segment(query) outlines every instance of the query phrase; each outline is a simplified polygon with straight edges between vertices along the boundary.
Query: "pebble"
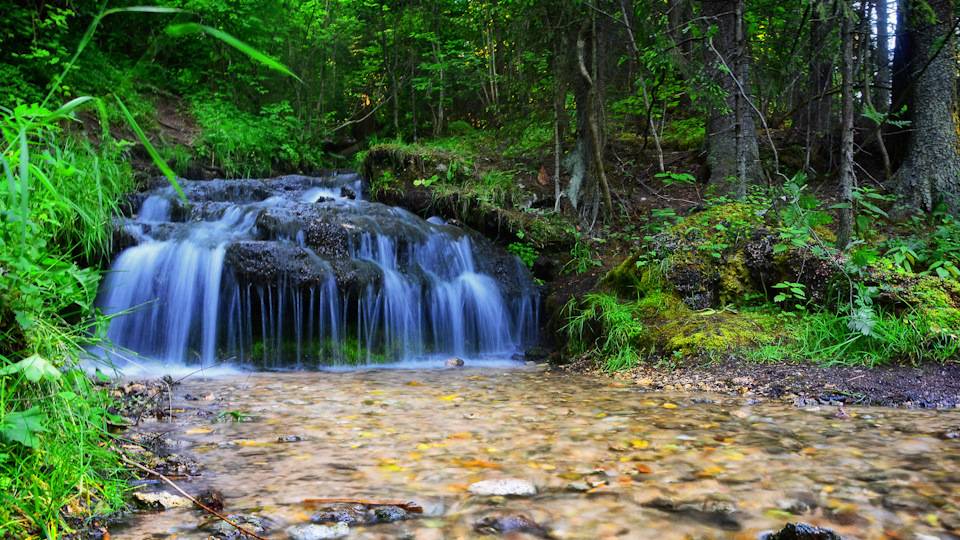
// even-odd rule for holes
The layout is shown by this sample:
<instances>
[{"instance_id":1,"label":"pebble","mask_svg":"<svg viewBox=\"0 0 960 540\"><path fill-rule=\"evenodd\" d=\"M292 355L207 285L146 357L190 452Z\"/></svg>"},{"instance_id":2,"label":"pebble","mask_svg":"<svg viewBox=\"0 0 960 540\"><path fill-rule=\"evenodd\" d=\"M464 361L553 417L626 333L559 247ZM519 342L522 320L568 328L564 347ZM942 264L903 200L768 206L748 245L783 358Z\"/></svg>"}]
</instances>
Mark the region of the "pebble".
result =
<instances>
[{"instance_id":1,"label":"pebble","mask_svg":"<svg viewBox=\"0 0 960 540\"><path fill-rule=\"evenodd\" d=\"M292 526L286 530L287 534L291 540L321 540L342 538L348 536L350 531L349 526L345 523L339 522L334 525L320 525L312 524Z\"/></svg>"},{"instance_id":2,"label":"pebble","mask_svg":"<svg viewBox=\"0 0 960 540\"><path fill-rule=\"evenodd\" d=\"M498 479L480 481L470 485L468 491L472 494L482 496L532 496L537 494L537 489L533 484L526 480L510 478Z\"/></svg>"}]
</instances>

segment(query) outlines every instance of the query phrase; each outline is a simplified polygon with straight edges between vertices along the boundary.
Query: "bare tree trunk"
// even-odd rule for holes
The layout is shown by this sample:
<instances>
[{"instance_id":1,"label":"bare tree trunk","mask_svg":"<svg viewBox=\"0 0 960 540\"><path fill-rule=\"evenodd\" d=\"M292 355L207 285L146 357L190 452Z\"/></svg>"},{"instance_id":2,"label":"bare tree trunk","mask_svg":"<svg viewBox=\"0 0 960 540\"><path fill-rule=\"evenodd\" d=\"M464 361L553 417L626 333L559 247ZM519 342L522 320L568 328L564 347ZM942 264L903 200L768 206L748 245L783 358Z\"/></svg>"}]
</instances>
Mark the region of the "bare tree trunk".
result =
<instances>
[{"instance_id":1,"label":"bare tree trunk","mask_svg":"<svg viewBox=\"0 0 960 540\"><path fill-rule=\"evenodd\" d=\"M640 85L644 102L644 107L648 112L647 116L648 126L653 137L658 159L659 171L665 172L664 156L660 140L660 134L652 118L652 103L651 105L644 74L639 74ZM634 34L632 26L630 13L627 8L627 0L621 0L620 6L626 28L635 57L638 69L642 69L641 57L641 53Z\"/></svg>"},{"instance_id":2,"label":"bare tree trunk","mask_svg":"<svg viewBox=\"0 0 960 540\"><path fill-rule=\"evenodd\" d=\"M559 212L561 207L561 199L562 195L561 184L561 151L562 153L560 122L560 108L561 106L559 94L554 99L554 184L555 200L554 211Z\"/></svg>"},{"instance_id":3,"label":"bare tree trunk","mask_svg":"<svg viewBox=\"0 0 960 540\"><path fill-rule=\"evenodd\" d=\"M906 20L914 37L914 55L910 65L913 78L913 117L906 158L896 177L896 186L900 203L909 208L930 212L942 201L956 215L960 210L960 139L958 135L957 98L957 78L954 0L908 0Z\"/></svg>"},{"instance_id":4,"label":"bare tree trunk","mask_svg":"<svg viewBox=\"0 0 960 540\"><path fill-rule=\"evenodd\" d=\"M890 104L892 80L890 61L889 37L889 0L876 0L877 46L875 50L876 66L876 87L877 87L875 108L882 113L888 112Z\"/></svg>"},{"instance_id":5,"label":"bare tree trunk","mask_svg":"<svg viewBox=\"0 0 960 540\"><path fill-rule=\"evenodd\" d=\"M588 93L586 117L592 141L593 159L603 198L604 205L609 219L614 218L614 210L607 177L603 160L603 144L598 119L598 104L596 82L586 67L585 52L586 44L584 35L585 31L581 31L577 41L577 56L581 75L587 85Z\"/></svg>"},{"instance_id":6,"label":"bare tree trunk","mask_svg":"<svg viewBox=\"0 0 960 540\"><path fill-rule=\"evenodd\" d=\"M725 94L723 106L713 106L707 124L707 163L710 170L710 183L725 192L733 188L740 193L739 185L748 183L760 177L759 155L754 118L747 108L750 95L749 60L742 28L742 0L702 0L702 14L708 24L717 26L718 30L704 52L711 78L719 84Z\"/></svg>"},{"instance_id":7,"label":"bare tree trunk","mask_svg":"<svg viewBox=\"0 0 960 540\"><path fill-rule=\"evenodd\" d=\"M853 94L854 60L853 43L855 26L851 20L852 14L842 13L841 39L842 43L842 61L841 65L842 83L842 124L840 178L840 201L842 206L840 210L840 219L837 238L837 247L844 250L851 240L853 224L853 188L855 180L854 163L854 105Z\"/></svg>"}]
</instances>

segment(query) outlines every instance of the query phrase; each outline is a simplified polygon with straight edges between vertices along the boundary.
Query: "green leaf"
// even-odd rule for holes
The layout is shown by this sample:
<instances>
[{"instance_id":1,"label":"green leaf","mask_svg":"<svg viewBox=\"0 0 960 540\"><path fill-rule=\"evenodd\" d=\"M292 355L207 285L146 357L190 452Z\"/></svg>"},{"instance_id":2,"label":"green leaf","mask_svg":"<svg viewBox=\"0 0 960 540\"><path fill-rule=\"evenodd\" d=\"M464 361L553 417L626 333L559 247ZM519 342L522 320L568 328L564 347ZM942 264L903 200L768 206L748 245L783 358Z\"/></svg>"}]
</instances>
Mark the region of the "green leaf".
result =
<instances>
[{"instance_id":1,"label":"green leaf","mask_svg":"<svg viewBox=\"0 0 960 540\"><path fill-rule=\"evenodd\" d=\"M174 173L160 155L138 124L133 116L119 97L115 96L118 105L128 124L134 132L149 154L154 162L177 192L181 200L185 202L187 199Z\"/></svg>"},{"instance_id":2,"label":"green leaf","mask_svg":"<svg viewBox=\"0 0 960 540\"><path fill-rule=\"evenodd\" d=\"M177 37L199 33L205 33L220 40L245 54L254 60L270 68L285 74L303 82L300 78L287 68L284 64L229 34L218 29L196 23L183 23L167 27L167 33L172 36Z\"/></svg>"},{"instance_id":3,"label":"green leaf","mask_svg":"<svg viewBox=\"0 0 960 540\"><path fill-rule=\"evenodd\" d=\"M31 448L35 448L39 442L37 434L47 431L44 425L46 418L42 411L35 407L29 409L21 412L13 412L6 415L0 423L0 437L7 441L17 442Z\"/></svg>"},{"instance_id":4,"label":"green leaf","mask_svg":"<svg viewBox=\"0 0 960 540\"><path fill-rule=\"evenodd\" d=\"M52 364L45 359L35 354L16 363L0 369L0 375L10 375L16 373L21 373L31 382L35 383L42 380L51 381L59 379L61 375L60 371Z\"/></svg>"}]
</instances>

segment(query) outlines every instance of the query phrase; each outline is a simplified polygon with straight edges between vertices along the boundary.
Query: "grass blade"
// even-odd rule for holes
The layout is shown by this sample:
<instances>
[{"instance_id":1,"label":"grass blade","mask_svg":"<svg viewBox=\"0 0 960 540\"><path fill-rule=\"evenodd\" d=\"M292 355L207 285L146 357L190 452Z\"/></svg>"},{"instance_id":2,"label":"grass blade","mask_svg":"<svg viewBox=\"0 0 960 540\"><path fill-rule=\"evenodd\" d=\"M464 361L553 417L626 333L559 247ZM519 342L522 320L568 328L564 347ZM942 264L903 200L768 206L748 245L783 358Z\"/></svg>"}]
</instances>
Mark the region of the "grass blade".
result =
<instances>
[{"instance_id":1,"label":"grass blade","mask_svg":"<svg viewBox=\"0 0 960 540\"><path fill-rule=\"evenodd\" d=\"M186 202L186 197L174 173L162 158L159 153L149 140L133 116L119 97L115 96L117 102L121 111L124 116L126 121L141 142L156 165L174 188L182 201Z\"/></svg>"},{"instance_id":2,"label":"grass blade","mask_svg":"<svg viewBox=\"0 0 960 540\"><path fill-rule=\"evenodd\" d=\"M247 55L252 59L270 68L285 74L303 82L299 77L287 68L284 64L242 41L228 33L218 29L196 23L184 23L167 27L167 33L172 36L177 37L199 33L205 33L222 41Z\"/></svg>"}]
</instances>

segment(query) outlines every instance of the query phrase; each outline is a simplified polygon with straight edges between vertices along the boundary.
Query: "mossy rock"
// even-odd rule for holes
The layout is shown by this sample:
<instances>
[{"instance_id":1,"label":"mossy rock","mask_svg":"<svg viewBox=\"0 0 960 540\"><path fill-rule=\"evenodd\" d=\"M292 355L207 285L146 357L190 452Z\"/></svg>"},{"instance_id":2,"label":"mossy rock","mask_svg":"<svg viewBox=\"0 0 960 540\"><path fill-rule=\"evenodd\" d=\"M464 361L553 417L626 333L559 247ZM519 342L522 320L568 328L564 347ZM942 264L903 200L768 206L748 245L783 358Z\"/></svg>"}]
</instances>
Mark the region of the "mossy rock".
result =
<instances>
[{"instance_id":1,"label":"mossy rock","mask_svg":"<svg viewBox=\"0 0 960 540\"><path fill-rule=\"evenodd\" d=\"M764 219L757 205L741 202L730 202L715 206L688 216L653 240L654 251L662 257L665 278L691 308L702 309L732 302L754 289L744 250L749 242L764 225Z\"/></svg>"},{"instance_id":2,"label":"mossy rock","mask_svg":"<svg viewBox=\"0 0 960 540\"><path fill-rule=\"evenodd\" d=\"M676 351L685 356L715 358L725 355L758 348L773 343L783 331L780 323L774 316L756 312L744 312L713 311L694 313L687 317L675 320L660 327L660 337L665 351L672 352Z\"/></svg>"}]
</instances>

